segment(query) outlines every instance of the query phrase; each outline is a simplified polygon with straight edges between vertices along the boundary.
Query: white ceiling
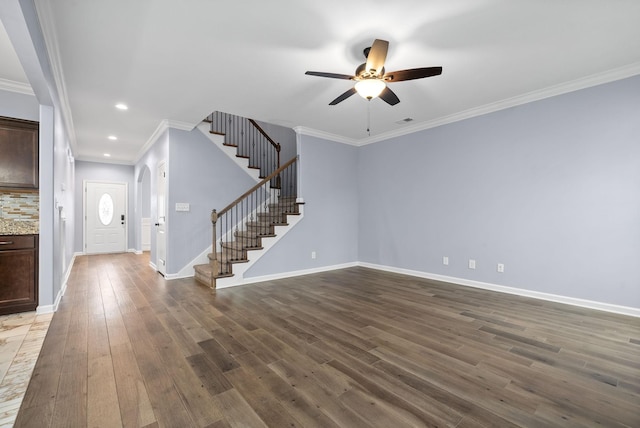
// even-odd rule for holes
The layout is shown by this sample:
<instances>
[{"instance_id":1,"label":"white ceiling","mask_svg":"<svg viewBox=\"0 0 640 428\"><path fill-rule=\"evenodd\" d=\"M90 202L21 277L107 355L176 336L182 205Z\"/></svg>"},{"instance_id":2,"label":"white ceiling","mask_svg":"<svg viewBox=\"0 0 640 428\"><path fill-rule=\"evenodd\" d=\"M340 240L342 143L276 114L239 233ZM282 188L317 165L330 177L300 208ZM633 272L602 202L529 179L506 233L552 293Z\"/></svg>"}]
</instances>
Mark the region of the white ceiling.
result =
<instances>
[{"instance_id":1,"label":"white ceiling","mask_svg":"<svg viewBox=\"0 0 640 428\"><path fill-rule=\"evenodd\" d=\"M35 0L53 67L73 121L75 158L101 160L104 152L112 153L112 161L133 163L162 124L189 128L215 109L290 127L302 127L306 133L333 136L342 141L359 144L585 86L640 73L640 0L629 0L351 0L298 1L122 0L84 1L72 0ZM368 102L356 95L333 107L327 103L349 88L352 82L303 75L306 70L352 74L364 58L361 51L377 37L391 42L386 63L387 71L426 66L443 66L442 76L390 85L402 102L392 107L378 99L371 101L371 138L366 133ZM23 79L1 52L0 78ZM116 102L126 102L130 108L125 112L114 109ZM415 119L408 126L395 123L407 117ZM117 142L108 141L107 135L117 135Z\"/></svg>"}]
</instances>

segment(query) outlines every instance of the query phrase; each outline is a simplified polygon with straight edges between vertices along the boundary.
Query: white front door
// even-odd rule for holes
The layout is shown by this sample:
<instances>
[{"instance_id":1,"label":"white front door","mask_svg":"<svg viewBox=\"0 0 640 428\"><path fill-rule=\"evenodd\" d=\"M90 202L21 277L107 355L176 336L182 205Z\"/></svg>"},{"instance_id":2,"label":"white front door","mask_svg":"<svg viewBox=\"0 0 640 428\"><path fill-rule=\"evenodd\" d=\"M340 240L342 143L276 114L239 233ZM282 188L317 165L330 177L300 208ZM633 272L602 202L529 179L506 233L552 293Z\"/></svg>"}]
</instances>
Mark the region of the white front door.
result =
<instances>
[{"instance_id":1,"label":"white front door","mask_svg":"<svg viewBox=\"0 0 640 428\"><path fill-rule=\"evenodd\" d=\"M96 182L85 181L85 252L89 254L126 252L127 215L127 183Z\"/></svg>"},{"instance_id":2,"label":"white front door","mask_svg":"<svg viewBox=\"0 0 640 428\"><path fill-rule=\"evenodd\" d=\"M162 162L158 164L157 175L157 222L155 223L156 229L156 257L157 261L156 265L157 271L166 276L166 181L166 162Z\"/></svg>"}]
</instances>

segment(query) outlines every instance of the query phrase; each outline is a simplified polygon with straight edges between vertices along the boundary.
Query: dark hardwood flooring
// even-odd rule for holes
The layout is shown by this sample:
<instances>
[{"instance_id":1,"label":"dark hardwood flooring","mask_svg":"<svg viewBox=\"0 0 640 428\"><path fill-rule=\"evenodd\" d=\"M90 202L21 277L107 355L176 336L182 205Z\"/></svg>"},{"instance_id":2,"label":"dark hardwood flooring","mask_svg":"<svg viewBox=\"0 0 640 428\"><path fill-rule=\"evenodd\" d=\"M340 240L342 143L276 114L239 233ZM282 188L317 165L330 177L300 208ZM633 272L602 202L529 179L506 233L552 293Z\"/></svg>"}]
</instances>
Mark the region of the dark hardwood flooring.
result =
<instances>
[{"instance_id":1,"label":"dark hardwood flooring","mask_svg":"<svg viewBox=\"0 0 640 428\"><path fill-rule=\"evenodd\" d=\"M531 427L616 426L640 427L640 319L361 268L353 268L221 290L214 292L190 279L166 281L148 266L148 256L121 255L77 257L66 293L54 317L16 422L16 427L266 427L420 427Z\"/></svg>"}]
</instances>

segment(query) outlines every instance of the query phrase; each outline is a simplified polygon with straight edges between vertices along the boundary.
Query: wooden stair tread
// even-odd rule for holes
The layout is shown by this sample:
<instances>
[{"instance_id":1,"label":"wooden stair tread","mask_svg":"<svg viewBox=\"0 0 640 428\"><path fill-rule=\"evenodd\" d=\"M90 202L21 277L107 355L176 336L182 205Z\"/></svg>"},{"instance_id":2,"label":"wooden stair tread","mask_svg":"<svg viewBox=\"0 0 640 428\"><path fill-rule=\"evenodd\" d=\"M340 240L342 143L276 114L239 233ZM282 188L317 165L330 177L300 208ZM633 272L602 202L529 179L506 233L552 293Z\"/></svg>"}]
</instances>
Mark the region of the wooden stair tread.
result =
<instances>
[{"instance_id":1,"label":"wooden stair tread","mask_svg":"<svg viewBox=\"0 0 640 428\"><path fill-rule=\"evenodd\" d=\"M227 242L223 242L222 245L223 248L237 251L241 251L260 250L264 248L262 247L249 247L244 245L240 242L236 241L229 241Z\"/></svg>"},{"instance_id":2,"label":"wooden stair tread","mask_svg":"<svg viewBox=\"0 0 640 428\"><path fill-rule=\"evenodd\" d=\"M220 278L231 277L234 275L231 271L222 273L218 273L217 275L214 275L213 268L210 264L200 264L198 265L194 265L194 270L203 276L211 278L213 274L216 278Z\"/></svg>"},{"instance_id":3,"label":"wooden stair tread","mask_svg":"<svg viewBox=\"0 0 640 428\"><path fill-rule=\"evenodd\" d=\"M226 264L245 263L249 261L247 258L239 259L230 259L227 253L217 253L217 259L218 263L222 264ZM209 253L208 256L209 260L213 261L213 253Z\"/></svg>"},{"instance_id":4,"label":"wooden stair tread","mask_svg":"<svg viewBox=\"0 0 640 428\"><path fill-rule=\"evenodd\" d=\"M210 261L209 265L199 265L194 268L201 274L200 281L206 280L209 275L211 286L215 287L215 282L212 278L211 267L206 267L217 263L218 267L225 272L219 278L233 275L231 265L237 263L245 263L249 261L248 251L264 249L261 239L267 237L276 237L275 226L288 226L287 215L300 215L296 196L279 196L284 193L281 176L274 173L272 179L260 185L266 186L267 200L257 204L271 202L277 199L278 203L270 203L264 212L250 215L256 219L251 221L247 221L242 226L240 221L235 227L243 229L226 236L232 240L220 244L220 252L207 255ZM214 112L202 121L208 124L209 133L224 136L222 145L235 148L235 154L237 158L248 159L246 168L258 171L259 178L264 180L269 173L269 167L262 167L258 166L263 157L261 149L256 156L254 149L246 149L244 144L248 134L244 132L244 128L235 126L233 120L240 120L242 125L248 121L260 132L273 147L280 151L280 145L270 138L255 121L221 112ZM290 159L279 171L284 171L294 163L296 159ZM253 141L253 145L261 145L261 141ZM257 211L263 207L253 208ZM219 245L214 242L214 248ZM215 263L211 257L215 257ZM258 156L258 160L253 159Z\"/></svg>"}]
</instances>

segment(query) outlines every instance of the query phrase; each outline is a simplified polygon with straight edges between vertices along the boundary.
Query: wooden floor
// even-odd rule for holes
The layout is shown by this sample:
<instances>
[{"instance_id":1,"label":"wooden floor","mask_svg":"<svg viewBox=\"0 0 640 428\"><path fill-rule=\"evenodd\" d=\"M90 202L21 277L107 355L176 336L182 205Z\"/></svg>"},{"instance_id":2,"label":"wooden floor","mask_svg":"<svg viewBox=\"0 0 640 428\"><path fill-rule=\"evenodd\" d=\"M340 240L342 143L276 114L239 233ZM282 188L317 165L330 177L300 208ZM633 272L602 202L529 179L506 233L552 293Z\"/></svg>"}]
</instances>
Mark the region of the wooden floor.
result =
<instances>
[{"instance_id":1,"label":"wooden floor","mask_svg":"<svg viewBox=\"0 0 640 428\"><path fill-rule=\"evenodd\" d=\"M53 319L16 422L17 427L151 426L182 427L370 427L440 426L459 427L640 426L640 323L639 319L365 269L353 268L211 292L191 279L166 281L149 268L147 256L121 255L77 257L65 296Z\"/></svg>"}]
</instances>

